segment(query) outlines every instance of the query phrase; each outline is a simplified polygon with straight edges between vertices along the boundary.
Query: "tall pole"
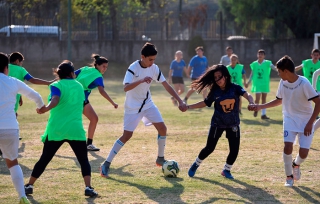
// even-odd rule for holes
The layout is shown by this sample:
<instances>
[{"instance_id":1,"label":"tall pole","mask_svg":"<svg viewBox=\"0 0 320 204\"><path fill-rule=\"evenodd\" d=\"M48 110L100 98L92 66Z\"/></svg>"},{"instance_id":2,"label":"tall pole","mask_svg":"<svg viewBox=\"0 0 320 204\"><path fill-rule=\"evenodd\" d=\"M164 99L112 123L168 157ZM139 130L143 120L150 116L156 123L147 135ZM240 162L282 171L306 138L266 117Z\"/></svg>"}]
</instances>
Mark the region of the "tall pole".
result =
<instances>
[{"instance_id":1,"label":"tall pole","mask_svg":"<svg viewBox=\"0 0 320 204\"><path fill-rule=\"evenodd\" d=\"M72 32L71 28L72 30L71 23L71 0L68 0L68 49L67 47L68 51L68 60L72 61L71 60L72 58L71 45L71 38Z\"/></svg>"}]
</instances>

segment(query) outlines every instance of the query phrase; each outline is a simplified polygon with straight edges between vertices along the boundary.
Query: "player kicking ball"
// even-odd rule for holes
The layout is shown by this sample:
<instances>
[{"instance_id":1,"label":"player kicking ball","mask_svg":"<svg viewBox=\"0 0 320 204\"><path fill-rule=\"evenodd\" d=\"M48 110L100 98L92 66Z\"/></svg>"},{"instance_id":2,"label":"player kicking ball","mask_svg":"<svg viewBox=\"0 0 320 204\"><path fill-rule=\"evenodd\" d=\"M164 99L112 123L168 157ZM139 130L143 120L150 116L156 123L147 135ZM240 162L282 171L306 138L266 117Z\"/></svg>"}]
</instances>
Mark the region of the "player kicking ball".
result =
<instances>
[{"instance_id":1,"label":"player kicking ball","mask_svg":"<svg viewBox=\"0 0 320 204\"><path fill-rule=\"evenodd\" d=\"M283 125L284 147L283 157L286 177L285 186L293 186L295 180L299 180L301 175L300 170L300 165L306 160L311 145L314 133L314 122L320 111L320 99L317 92L313 88L307 78L300 76L295 73L295 67L292 59L288 56L284 56L276 63L276 67L281 78L277 92L276 99L264 104L258 105L250 105L248 110L258 111L262 109L274 107L283 104ZM292 161L293 144L295 140L296 136L298 136L300 148L296 158ZM313 107L310 101L315 102L315 107Z\"/></svg>"},{"instance_id":2,"label":"player kicking ball","mask_svg":"<svg viewBox=\"0 0 320 204\"><path fill-rule=\"evenodd\" d=\"M102 177L108 177L110 165L115 156L129 139L132 137L134 131L142 119L146 119L152 123L158 132L158 156L156 160L156 166L162 166L165 161L164 156L165 145L166 141L167 129L160 113L158 109L152 101L150 90L151 82L154 81L161 83L168 93L178 101L180 110L184 111L186 110L186 106L175 91L168 83L157 65L154 64L157 54L156 47L150 43L146 43L141 50L141 59L134 62L130 65L125 75L123 83L126 94L124 119L124 130L122 136L116 140L105 162L100 166L100 172Z\"/></svg>"}]
</instances>

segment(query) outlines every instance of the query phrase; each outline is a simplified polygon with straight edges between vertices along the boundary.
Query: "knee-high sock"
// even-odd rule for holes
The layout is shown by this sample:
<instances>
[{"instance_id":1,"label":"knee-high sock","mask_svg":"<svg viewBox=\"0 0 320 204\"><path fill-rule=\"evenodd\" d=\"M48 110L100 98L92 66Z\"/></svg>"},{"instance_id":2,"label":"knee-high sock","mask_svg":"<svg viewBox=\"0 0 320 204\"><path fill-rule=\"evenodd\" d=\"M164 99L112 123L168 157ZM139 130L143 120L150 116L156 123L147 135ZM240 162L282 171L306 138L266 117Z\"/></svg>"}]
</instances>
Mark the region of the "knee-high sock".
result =
<instances>
[{"instance_id":1,"label":"knee-high sock","mask_svg":"<svg viewBox=\"0 0 320 204\"><path fill-rule=\"evenodd\" d=\"M162 136L158 135L158 140L157 138L158 146L158 157L164 157L164 153L166 141L166 136Z\"/></svg>"},{"instance_id":2,"label":"knee-high sock","mask_svg":"<svg viewBox=\"0 0 320 204\"><path fill-rule=\"evenodd\" d=\"M266 115L266 109L262 109L261 113L262 117L264 115Z\"/></svg>"},{"instance_id":3,"label":"knee-high sock","mask_svg":"<svg viewBox=\"0 0 320 204\"><path fill-rule=\"evenodd\" d=\"M111 163L114 158L116 155L124 145L125 144L118 139L114 144L106 160L107 162Z\"/></svg>"},{"instance_id":4,"label":"knee-high sock","mask_svg":"<svg viewBox=\"0 0 320 204\"><path fill-rule=\"evenodd\" d=\"M26 196L25 193L24 184L23 173L21 168L20 165L17 165L13 166L9 169L11 176L12 181L17 192L18 192L19 198Z\"/></svg>"},{"instance_id":5,"label":"knee-high sock","mask_svg":"<svg viewBox=\"0 0 320 204\"><path fill-rule=\"evenodd\" d=\"M299 164L303 163L306 158L304 159L301 158L299 154L298 153L294 161L294 163L297 165L301 165Z\"/></svg>"},{"instance_id":6,"label":"knee-high sock","mask_svg":"<svg viewBox=\"0 0 320 204\"><path fill-rule=\"evenodd\" d=\"M230 171L232 167L233 166L226 163L225 164L223 170L225 170Z\"/></svg>"},{"instance_id":7,"label":"knee-high sock","mask_svg":"<svg viewBox=\"0 0 320 204\"><path fill-rule=\"evenodd\" d=\"M292 154L288 155L284 153L283 154L284 165L285 171L286 176L291 176L293 171L292 166Z\"/></svg>"}]
</instances>

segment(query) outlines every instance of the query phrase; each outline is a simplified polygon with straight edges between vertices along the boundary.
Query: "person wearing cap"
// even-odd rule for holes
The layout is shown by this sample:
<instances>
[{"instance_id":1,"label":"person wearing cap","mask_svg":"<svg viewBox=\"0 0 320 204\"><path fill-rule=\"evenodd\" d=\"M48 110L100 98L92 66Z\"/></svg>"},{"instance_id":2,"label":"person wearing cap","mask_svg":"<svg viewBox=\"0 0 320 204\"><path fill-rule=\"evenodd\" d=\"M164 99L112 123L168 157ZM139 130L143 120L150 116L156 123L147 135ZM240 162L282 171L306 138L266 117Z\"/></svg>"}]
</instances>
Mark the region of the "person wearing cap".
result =
<instances>
[{"instance_id":1,"label":"person wearing cap","mask_svg":"<svg viewBox=\"0 0 320 204\"><path fill-rule=\"evenodd\" d=\"M28 184L25 185L25 191L27 195L33 193L33 186L36 181L44 171L46 167L60 147L65 142L69 143L76 156L81 168L82 175L84 179L85 187L85 196L93 197L99 195L91 186L91 167L89 163L86 142L86 137L82 119L83 103L85 97L83 87L78 81L74 79L74 68L72 62L68 61L63 61L54 71L55 75L60 79L49 86L51 92L49 96L49 101L48 105L44 106L36 111L40 114L50 111L48 122L44 133L41 137L42 142L44 143L42 155L39 160L35 165L32 171Z\"/></svg>"},{"instance_id":2,"label":"person wearing cap","mask_svg":"<svg viewBox=\"0 0 320 204\"><path fill-rule=\"evenodd\" d=\"M19 196L20 202L21 204L25 204L30 203L27 198L25 193L23 173L18 161L19 135L19 125L17 121L14 109L17 94L21 94L25 96L35 102L38 108L44 107L44 104L40 94L35 91L24 83L15 78L8 76L9 59L7 55L3 53L0 53L0 120L0 148L2 151L2 155L10 172L11 178L15 188Z\"/></svg>"}]
</instances>

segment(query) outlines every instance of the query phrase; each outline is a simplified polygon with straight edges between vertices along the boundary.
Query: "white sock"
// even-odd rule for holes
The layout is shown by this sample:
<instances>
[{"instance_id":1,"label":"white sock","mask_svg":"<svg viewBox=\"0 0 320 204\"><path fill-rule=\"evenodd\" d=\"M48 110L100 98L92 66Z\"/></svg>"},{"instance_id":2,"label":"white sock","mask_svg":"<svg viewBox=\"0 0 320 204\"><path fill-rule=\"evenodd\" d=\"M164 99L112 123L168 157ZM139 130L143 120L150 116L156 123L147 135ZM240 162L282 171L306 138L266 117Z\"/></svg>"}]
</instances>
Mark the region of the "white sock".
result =
<instances>
[{"instance_id":1,"label":"white sock","mask_svg":"<svg viewBox=\"0 0 320 204\"><path fill-rule=\"evenodd\" d=\"M314 124L314 131L316 131L320 126L320 118L316 120Z\"/></svg>"},{"instance_id":2,"label":"white sock","mask_svg":"<svg viewBox=\"0 0 320 204\"><path fill-rule=\"evenodd\" d=\"M200 166L200 164L201 164L203 160L202 160L197 157L195 161L196 164Z\"/></svg>"},{"instance_id":3,"label":"white sock","mask_svg":"<svg viewBox=\"0 0 320 204\"><path fill-rule=\"evenodd\" d=\"M12 181L17 192L18 192L19 198L24 197L26 196L25 192L24 183L23 173L21 168L20 165L16 165L14 166L13 166L9 169L11 176Z\"/></svg>"},{"instance_id":4,"label":"white sock","mask_svg":"<svg viewBox=\"0 0 320 204\"><path fill-rule=\"evenodd\" d=\"M284 153L283 154L283 158L284 162L285 172L286 176L291 176L293 171L292 166L292 154L288 155Z\"/></svg>"},{"instance_id":5,"label":"white sock","mask_svg":"<svg viewBox=\"0 0 320 204\"><path fill-rule=\"evenodd\" d=\"M294 161L294 163L297 165L301 165L299 164L303 163L306 158L304 159L301 158L299 154L298 153Z\"/></svg>"},{"instance_id":6,"label":"white sock","mask_svg":"<svg viewBox=\"0 0 320 204\"><path fill-rule=\"evenodd\" d=\"M158 146L158 157L164 157L164 153L166 141L166 136L162 136L158 135L158 140L157 138Z\"/></svg>"},{"instance_id":7,"label":"white sock","mask_svg":"<svg viewBox=\"0 0 320 204\"><path fill-rule=\"evenodd\" d=\"M262 109L261 112L262 117L264 115L266 115L266 109Z\"/></svg>"},{"instance_id":8,"label":"white sock","mask_svg":"<svg viewBox=\"0 0 320 204\"><path fill-rule=\"evenodd\" d=\"M114 144L106 160L107 162L111 163L114 158L116 155L124 145L125 144L118 139Z\"/></svg>"},{"instance_id":9,"label":"white sock","mask_svg":"<svg viewBox=\"0 0 320 204\"><path fill-rule=\"evenodd\" d=\"M232 167L233 166L226 163L225 164L223 170L225 170L230 171Z\"/></svg>"}]
</instances>

